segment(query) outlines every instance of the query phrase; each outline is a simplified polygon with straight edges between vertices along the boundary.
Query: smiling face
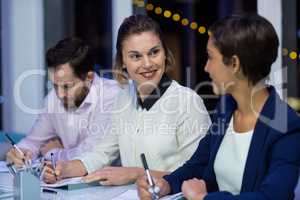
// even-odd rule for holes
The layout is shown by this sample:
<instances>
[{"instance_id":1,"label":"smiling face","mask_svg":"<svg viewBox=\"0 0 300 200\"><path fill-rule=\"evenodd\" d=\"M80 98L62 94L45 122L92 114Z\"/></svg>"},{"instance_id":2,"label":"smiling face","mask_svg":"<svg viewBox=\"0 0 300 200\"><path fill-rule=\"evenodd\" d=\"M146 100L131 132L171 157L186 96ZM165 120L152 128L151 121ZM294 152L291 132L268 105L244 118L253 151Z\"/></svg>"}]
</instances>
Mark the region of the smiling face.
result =
<instances>
[{"instance_id":1,"label":"smiling face","mask_svg":"<svg viewBox=\"0 0 300 200\"><path fill-rule=\"evenodd\" d=\"M165 71L165 62L166 60L165 51L161 42L158 36L151 31L147 31L139 34L134 34L130 36L123 41L122 47L123 63L123 67L126 68L130 78L134 80L137 84L138 88L156 87L160 81Z\"/></svg>"},{"instance_id":2,"label":"smiling face","mask_svg":"<svg viewBox=\"0 0 300 200\"><path fill-rule=\"evenodd\" d=\"M223 61L223 57L219 50L216 47L213 42L213 39L211 35L207 43L207 47L208 59L205 67L205 71L210 74L209 75L212 80L214 94L223 94L227 92L230 92L232 87L233 87L236 82L236 80L233 67L230 65L225 65Z\"/></svg>"}]
</instances>

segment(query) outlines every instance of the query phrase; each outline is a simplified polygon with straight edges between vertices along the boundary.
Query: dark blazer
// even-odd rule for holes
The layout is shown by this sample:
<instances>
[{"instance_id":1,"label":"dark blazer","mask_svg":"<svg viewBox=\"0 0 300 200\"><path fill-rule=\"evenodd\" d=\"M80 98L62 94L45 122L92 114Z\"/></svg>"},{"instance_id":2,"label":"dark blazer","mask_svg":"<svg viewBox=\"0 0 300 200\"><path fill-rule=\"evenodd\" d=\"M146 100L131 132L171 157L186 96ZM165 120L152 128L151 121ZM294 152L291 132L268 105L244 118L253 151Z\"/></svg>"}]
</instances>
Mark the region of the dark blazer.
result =
<instances>
[{"instance_id":1,"label":"dark blazer","mask_svg":"<svg viewBox=\"0 0 300 200\"><path fill-rule=\"evenodd\" d=\"M180 192L183 181L194 178L202 179L206 182L208 193L204 200L290 200L294 198L294 191L299 177L300 155L300 119L296 112L289 107L286 103L281 100L272 86L267 89L270 94L262 110L259 114L259 119L255 126L252 139L249 150L242 182L241 192L238 196L225 191L219 191L214 171L214 161L219 148L233 113L236 109L237 105L233 97L229 95L225 95L221 97L212 120L213 122L206 136L200 142L196 151L190 159L182 166L169 175L164 177L169 183L173 193Z\"/></svg>"}]
</instances>

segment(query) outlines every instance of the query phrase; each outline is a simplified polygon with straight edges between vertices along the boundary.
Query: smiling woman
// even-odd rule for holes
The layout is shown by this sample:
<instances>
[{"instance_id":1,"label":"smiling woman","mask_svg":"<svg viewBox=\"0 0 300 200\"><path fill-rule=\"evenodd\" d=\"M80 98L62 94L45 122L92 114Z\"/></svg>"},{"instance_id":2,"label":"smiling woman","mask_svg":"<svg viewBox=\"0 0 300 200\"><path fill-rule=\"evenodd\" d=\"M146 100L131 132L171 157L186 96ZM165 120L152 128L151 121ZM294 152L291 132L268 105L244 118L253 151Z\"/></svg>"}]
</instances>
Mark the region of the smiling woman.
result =
<instances>
[{"instance_id":1,"label":"smiling woman","mask_svg":"<svg viewBox=\"0 0 300 200\"><path fill-rule=\"evenodd\" d=\"M99 144L94 148L95 152L86 152L93 158L105 161L110 159L110 155L120 154L122 167L107 167L91 165L86 166L89 173L100 167L100 169L95 172L88 175L85 179L87 182L97 180L106 185L120 185L135 182L138 177L144 175L144 171L140 157L143 152L147 158L149 167L153 176L160 177L181 165L189 158L196 147L199 141L206 133L211 121L202 100L194 91L180 85L166 74L166 70L174 64L173 58L164 41L158 24L149 17L140 15L132 15L124 20L119 29L117 40L117 51L115 63L115 77L121 85L123 89L119 94L116 99L112 121L113 126L112 133L105 138L103 143Z\"/></svg>"},{"instance_id":2,"label":"smiling woman","mask_svg":"<svg viewBox=\"0 0 300 200\"><path fill-rule=\"evenodd\" d=\"M157 86L163 75L165 71L165 51L162 46L160 39L152 32L148 31L140 34L133 35L126 39L123 43L123 48L122 52L123 58L123 68L126 69L130 77L137 83L138 91L142 98L146 96Z\"/></svg>"}]
</instances>

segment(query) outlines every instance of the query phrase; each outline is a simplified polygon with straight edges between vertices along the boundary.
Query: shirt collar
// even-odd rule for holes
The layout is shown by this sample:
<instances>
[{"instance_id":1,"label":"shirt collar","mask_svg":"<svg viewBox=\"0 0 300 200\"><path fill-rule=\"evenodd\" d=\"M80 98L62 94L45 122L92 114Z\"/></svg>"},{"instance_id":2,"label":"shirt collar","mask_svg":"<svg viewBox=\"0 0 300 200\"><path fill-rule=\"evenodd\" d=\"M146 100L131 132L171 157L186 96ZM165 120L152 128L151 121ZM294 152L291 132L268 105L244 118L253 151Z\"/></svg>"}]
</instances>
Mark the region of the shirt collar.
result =
<instances>
[{"instance_id":1,"label":"shirt collar","mask_svg":"<svg viewBox=\"0 0 300 200\"><path fill-rule=\"evenodd\" d=\"M138 93L137 94L137 102L139 106L141 106L142 109L146 109L147 111L151 109L151 108L160 98L166 91L168 89L172 82L172 79L171 79L165 74L164 73L159 83L157 88L155 88L149 96L145 98L144 102L143 103Z\"/></svg>"},{"instance_id":2,"label":"shirt collar","mask_svg":"<svg viewBox=\"0 0 300 200\"><path fill-rule=\"evenodd\" d=\"M99 85L100 79L100 77L95 73L94 72L94 77L92 83L92 84L86 97L79 107L78 106L77 111L82 109L83 108L87 105L90 105L95 103L96 101L97 103L97 86L95 85Z\"/></svg>"}]
</instances>

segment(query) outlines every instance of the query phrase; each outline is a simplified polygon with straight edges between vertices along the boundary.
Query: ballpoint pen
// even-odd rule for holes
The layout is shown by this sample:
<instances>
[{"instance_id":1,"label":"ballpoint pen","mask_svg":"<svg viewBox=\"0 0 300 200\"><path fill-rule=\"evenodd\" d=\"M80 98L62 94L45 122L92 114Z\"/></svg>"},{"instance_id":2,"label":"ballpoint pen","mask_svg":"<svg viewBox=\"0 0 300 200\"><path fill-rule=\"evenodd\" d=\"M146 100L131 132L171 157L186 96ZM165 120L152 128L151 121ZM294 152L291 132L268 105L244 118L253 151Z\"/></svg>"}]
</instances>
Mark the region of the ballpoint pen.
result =
<instances>
[{"instance_id":1,"label":"ballpoint pen","mask_svg":"<svg viewBox=\"0 0 300 200\"><path fill-rule=\"evenodd\" d=\"M149 168L147 163L146 158L144 153L141 154L141 159L144 167L148 182L150 186L149 191L151 193L152 197L153 200L157 200L159 199L158 192L159 194L159 189L155 184L151 176Z\"/></svg>"},{"instance_id":2,"label":"ballpoint pen","mask_svg":"<svg viewBox=\"0 0 300 200\"><path fill-rule=\"evenodd\" d=\"M52 153L50 154L51 158L51 163L54 171L54 175L57 181L57 176L55 172L56 165L54 159L54 154Z\"/></svg>"}]
</instances>

